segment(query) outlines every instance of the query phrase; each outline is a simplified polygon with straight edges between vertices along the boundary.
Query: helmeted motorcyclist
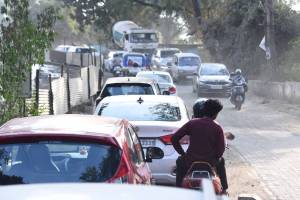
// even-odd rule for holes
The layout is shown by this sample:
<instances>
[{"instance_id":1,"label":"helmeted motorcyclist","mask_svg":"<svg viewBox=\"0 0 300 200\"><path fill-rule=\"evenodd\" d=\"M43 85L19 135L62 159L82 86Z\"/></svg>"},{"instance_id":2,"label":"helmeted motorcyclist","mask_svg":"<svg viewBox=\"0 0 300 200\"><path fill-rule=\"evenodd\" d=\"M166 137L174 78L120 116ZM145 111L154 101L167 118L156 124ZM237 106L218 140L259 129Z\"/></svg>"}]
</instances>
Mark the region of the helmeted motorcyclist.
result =
<instances>
[{"instance_id":1,"label":"helmeted motorcyclist","mask_svg":"<svg viewBox=\"0 0 300 200\"><path fill-rule=\"evenodd\" d=\"M247 83L245 79L242 74L242 70L240 69L236 69L233 75L232 79L233 85L235 81L236 82L241 82L239 81L243 82L244 87L246 92L247 92L248 88Z\"/></svg>"},{"instance_id":2,"label":"helmeted motorcyclist","mask_svg":"<svg viewBox=\"0 0 300 200\"><path fill-rule=\"evenodd\" d=\"M185 124L184 126L177 130L172 138L172 143L175 149L181 156L177 159L176 166L177 164L176 177L176 186L181 187L183 179L189 168L193 162L200 161L209 163L211 166L215 167L217 172L220 177L224 193L228 187L227 182L224 158L223 160L222 156L225 150L225 138L222 127L215 121L219 113L223 108L222 104L217 100L208 99L197 102L193 105L194 118ZM190 143L186 153L180 144L180 139L186 135L190 136Z\"/></svg>"}]
</instances>

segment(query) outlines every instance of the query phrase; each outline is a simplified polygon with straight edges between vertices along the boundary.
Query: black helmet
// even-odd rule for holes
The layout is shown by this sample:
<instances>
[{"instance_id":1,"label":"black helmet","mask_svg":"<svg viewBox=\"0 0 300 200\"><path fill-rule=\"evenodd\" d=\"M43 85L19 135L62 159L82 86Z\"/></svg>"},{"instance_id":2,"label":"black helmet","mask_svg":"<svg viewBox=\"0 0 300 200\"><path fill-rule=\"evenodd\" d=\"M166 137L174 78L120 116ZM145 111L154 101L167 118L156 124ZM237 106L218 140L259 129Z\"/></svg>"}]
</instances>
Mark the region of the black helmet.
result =
<instances>
[{"instance_id":1,"label":"black helmet","mask_svg":"<svg viewBox=\"0 0 300 200\"><path fill-rule=\"evenodd\" d=\"M199 118L204 117L204 105L207 100L206 98L200 98L196 100L193 106L193 118Z\"/></svg>"}]
</instances>

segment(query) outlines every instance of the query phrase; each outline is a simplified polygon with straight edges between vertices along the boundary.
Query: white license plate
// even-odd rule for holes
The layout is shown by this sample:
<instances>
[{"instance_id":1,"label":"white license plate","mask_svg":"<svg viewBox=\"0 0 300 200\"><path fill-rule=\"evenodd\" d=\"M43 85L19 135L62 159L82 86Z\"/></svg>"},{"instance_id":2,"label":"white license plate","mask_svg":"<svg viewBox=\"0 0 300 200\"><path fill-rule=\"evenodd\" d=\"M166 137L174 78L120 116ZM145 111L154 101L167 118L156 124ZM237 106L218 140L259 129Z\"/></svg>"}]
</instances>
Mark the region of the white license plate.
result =
<instances>
[{"instance_id":1,"label":"white license plate","mask_svg":"<svg viewBox=\"0 0 300 200\"><path fill-rule=\"evenodd\" d=\"M211 87L210 85L211 89L222 89L222 86L220 85L211 85Z\"/></svg>"},{"instance_id":2,"label":"white license plate","mask_svg":"<svg viewBox=\"0 0 300 200\"><path fill-rule=\"evenodd\" d=\"M142 147L154 147L156 144L156 140L154 139L142 139L140 140L141 142Z\"/></svg>"}]
</instances>

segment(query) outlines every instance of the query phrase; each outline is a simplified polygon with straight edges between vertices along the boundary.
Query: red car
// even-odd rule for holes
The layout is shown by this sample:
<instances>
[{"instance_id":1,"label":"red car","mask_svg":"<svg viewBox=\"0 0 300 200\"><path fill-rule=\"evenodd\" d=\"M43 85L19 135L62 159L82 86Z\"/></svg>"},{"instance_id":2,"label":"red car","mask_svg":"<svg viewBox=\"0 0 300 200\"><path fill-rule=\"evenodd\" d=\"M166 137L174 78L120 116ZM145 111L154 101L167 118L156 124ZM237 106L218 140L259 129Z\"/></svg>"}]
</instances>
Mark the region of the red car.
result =
<instances>
[{"instance_id":1,"label":"red car","mask_svg":"<svg viewBox=\"0 0 300 200\"><path fill-rule=\"evenodd\" d=\"M83 115L57 115L51 116L33 117L14 119L3 125L0 129L0 185L17 184L63 182L100 182L150 184L151 176L148 166L145 160L149 161L153 158L160 158L163 156L160 149L151 148L147 149L147 158L145 159L142 148L133 127L125 120L95 116Z\"/></svg>"}]
</instances>

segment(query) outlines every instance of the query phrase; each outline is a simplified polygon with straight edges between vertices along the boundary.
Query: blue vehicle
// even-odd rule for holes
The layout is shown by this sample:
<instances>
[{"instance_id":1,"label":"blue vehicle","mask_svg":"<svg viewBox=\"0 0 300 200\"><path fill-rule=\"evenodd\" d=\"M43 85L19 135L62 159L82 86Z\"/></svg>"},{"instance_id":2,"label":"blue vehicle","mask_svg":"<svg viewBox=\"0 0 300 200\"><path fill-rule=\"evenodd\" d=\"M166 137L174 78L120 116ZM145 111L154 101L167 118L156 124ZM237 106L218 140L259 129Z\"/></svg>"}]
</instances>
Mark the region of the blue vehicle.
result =
<instances>
[{"instance_id":1,"label":"blue vehicle","mask_svg":"<svg viewBox=\"0 0 300 200\"><path fill-rule=\"evenodd\" d=\"M147 63L149 63L149 62L144 54L140 53L128 52L130 53L125 53L123 56L123 60L122 64L123 70L125 73L125 74L130 76L134 76L140 71L146 70L148 66Z\"/></svg>"}]
</instances>

